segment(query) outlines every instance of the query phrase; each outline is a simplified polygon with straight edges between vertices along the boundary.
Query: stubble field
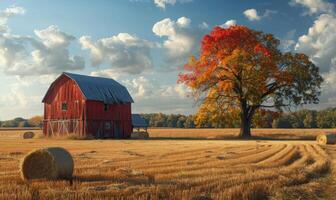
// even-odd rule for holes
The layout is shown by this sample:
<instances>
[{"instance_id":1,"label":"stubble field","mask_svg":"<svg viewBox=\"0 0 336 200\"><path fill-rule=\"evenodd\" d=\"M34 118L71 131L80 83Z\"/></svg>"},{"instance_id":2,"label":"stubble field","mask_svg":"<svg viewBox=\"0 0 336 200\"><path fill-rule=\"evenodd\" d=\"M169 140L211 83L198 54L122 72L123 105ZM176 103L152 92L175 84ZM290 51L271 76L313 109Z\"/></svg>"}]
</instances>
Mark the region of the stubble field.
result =
<instances>
[{"instance_id":1,"label":"stubble field","mask_svg":"<svg viewBox=\"0 0 336 200\"><path fill-rule=\"evenodd\" d=\"M194 130L196 140L178 139L167 139L168 129L166 129L159 135L158 130L150 129L150 135L155 139L149 140L62 140L40 139L21 139L13 137L0 137L0 199L208 199L334 199L335 192L333 167L336 147L330 145L322 147L316 145L314 141L288 140L275 141L267 140L250 140L246 141L234 140L203 140L198 136L206 133ZM28 182L21 180L19 173L19 162L25 154L34 149L51 146L59 146L68 149L74 158L75 168L73 181L59 180L55 181L39 180ZM283 134L288 137L287 133L279 131L272 135L278 139ZM180 134L180 130L170 129L171 135ZM222 131L236 135L228 130L218 130L223 136ZM185 134L193 135L189 128ZM316 133L312 131L311 136Z\"/></svg>"}]
</instances>

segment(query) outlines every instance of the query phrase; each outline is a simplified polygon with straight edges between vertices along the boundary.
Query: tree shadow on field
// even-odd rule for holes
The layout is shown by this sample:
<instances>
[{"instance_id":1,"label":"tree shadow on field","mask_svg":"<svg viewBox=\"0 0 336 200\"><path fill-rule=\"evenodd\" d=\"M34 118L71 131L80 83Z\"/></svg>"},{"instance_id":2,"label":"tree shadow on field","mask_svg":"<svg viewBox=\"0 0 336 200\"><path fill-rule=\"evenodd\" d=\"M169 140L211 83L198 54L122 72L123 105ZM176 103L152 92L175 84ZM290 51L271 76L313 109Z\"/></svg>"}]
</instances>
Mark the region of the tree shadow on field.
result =
<instances>
[{"instance_id":1,"label":"tree shadow on field","mask_svg":"<svg viewBox=\"0 0 336 200\"><path fill-rule=\"evenodd\" d=\"M299 140L315 140L316 138L316 136L310 135L301 135L301 136L290 134L286 134L280 133L278 134L263 135L257 136L252 136L251 139L264 140L294 140L292 141Z\"/></svg>"}]
</instances>

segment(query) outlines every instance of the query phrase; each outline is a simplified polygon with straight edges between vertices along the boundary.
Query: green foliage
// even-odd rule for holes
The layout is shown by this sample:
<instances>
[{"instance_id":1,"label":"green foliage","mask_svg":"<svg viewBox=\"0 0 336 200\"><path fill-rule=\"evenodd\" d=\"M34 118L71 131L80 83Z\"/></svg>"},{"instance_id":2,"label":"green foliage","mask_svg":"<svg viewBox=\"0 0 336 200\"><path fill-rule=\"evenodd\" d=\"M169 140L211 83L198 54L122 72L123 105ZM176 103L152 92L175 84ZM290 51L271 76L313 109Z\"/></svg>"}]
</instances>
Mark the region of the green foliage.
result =
<instances>
[{"instance_id":1,"label":"green foliage","mask_svg":"<svg viewBox=\"0 0 336 200\"><path fill-rule=\"evenodd\" d=\"M317 111L305 109L294 112L280 114L272 111L264 111L256 113L252 121L252 127L255 128L336 128L336 108L328 108L326 109ZM197 117L193 115L169 114L157 113L152 113L148 114L141 114L149 126L150 127L158 127L181 128L236 128L240 127L240 118L230 117L230 115L226 115L225 119L217 120L208 117L204 118L200 121L197 121ZM43 117L39 116L35 116L29 119L25 119L19 117L12 120L0 121L0 127L41 127L42 123Z\"/></svg>"},{"instance_id":2,"label":"green foliage","mask_svg":"<svg viewBox=\"0 0 336 200\"><path fill-rule=\"evenodd\" d=\"M318 112L317 115L317 127L322 128L336 128L336 108L329 108Z\"/></svg>"},{"instance_id":3,"label":"green foliage","mask_svg":"<svg viewBox=\"0 0 336 200\"><path fill-rule=\"evenodd\" d=\"M18 127L29 127L29 124L27 120L23 120L25 121L22 121L18 123Z\"/></svg>"},{"instance_id":4,"label":"green foliage","mask_svg":"<svg viewBox=\"0 0 336 200\"><path fill-rule=\"evenodd\" d=\"M277 119L273 120L272 127L275 128L293 128L293 124L296 123L291 119L293 119L291 115L284 115L282 116Z\"/></svg>"},{"instance_id":5,"label":"green foliage","mask_svg":"<svg viewBox=\"0 0 336 200\"><path fill-rule=\"evenodd\" d=\"M20 118L16 118L12 120L3 121L1 124L1 127L20 127L18 126L23 124L21 123L27 120L26 119Z\"/></svg>"},{"instance_id":6,"label":"green foliage","mask_svg":"<svg viewBox=\"0 0 336 200\"><path fill-rule=\"evenodd\" d=\"M167 127L186 128L194 128L195 126L194 120L194 116L192 115L187 116L179 114L170 114L156 113L152 113L150 114L142 114L142 116L150 127Z\"/></svg>"},{"instance_id":7,"label":"green foliage","mask_svg":"<svg viewBox=\"0 0 336 200\"><path fill-rule=\"evenodd\" d=\"M257 112L254 117L252 121L252 127L255 128L336 128L336 108L330 108L318 111L305 109L294 112L284 113L280 113L268 111ZM197 127L202 128L236 128L240 127L240 122L239 118L230 117L228 114L225 118L219 121L209 117L202 118L202 120L193 115L170 114L156 113L152 113L150 114L142 114L142 116L146 121L150 127L160 127L183 128L193 128Z\"/></svg>"},{"instance_id":8,"label":"green foliage","mask_svg":"<svg viewBox=\"0 0 336 200\"><path fill-rule=\"evenodd\" d=\"M42 125L42 121L43 117L39 116L35 116L29 119L25 119L20 117L10 120L2 121L0 121L0 127L8 128L11 127L41 127Z\"/></svg>"}]
</instances>

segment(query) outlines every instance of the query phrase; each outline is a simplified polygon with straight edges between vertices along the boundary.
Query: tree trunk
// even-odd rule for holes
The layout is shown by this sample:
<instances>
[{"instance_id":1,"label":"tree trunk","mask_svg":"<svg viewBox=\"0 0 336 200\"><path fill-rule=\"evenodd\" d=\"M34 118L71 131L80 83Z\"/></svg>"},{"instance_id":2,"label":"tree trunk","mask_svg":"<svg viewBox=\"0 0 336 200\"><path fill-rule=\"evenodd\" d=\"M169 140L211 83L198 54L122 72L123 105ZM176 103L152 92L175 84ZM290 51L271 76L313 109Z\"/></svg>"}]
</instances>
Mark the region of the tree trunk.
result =
<instances>
[{"instance_id":1,"label":"tree trunk","mask_svg":"<svg viewBox=\"0 0 336 200\"><path fill-rule=\"evenodd\" d=\"M250 112L250 109L247 104L246 100L242 100L241 103L241 124L240 133L240 137L245 138L250 138L251 136L251 121L253 114L253 112Z\"/></svg>"},{"instance_id":2,"label":"tree trunk","mask_svg":"<svg viewBox=\"0 0 336 200\"><path fill-rule=\"evenodd\" d=\"M242 116L245 114L242 114L241 119L240 136L240 137L245 138L250 138L251 136L251 119L247 116Z\"/></svg>"}]
</instances>

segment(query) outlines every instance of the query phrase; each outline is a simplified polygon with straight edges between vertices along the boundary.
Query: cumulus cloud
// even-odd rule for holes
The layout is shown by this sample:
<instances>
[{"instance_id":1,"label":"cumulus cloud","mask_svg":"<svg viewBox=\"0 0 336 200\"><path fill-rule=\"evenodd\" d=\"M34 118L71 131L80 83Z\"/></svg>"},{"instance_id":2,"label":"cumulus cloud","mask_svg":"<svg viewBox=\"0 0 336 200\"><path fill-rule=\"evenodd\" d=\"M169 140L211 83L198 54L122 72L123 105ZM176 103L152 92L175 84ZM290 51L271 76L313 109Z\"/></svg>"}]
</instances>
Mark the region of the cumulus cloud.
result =
<instances>
[{"instance_id":1,"label":"cumulus cloud","mask_svg":"<svg viewBox=\"0 0 336 200\"><path fill-rule=\"evenodd\" d=\"M157 102L161 99L165 98L168 99L186 99L187 96L190 92L188 88L186 88L186 86L179 84L173 83L175 84L163 84L157 81L144 76L140 76L133 78L129 79L125 79L121 81L129 90L131 94L135 99L137 101L141 101L146 99L150 99Z\"/></svg>"},{"instance_id":2,"label":"cumulus cloud","mask_svg":"<svg viewBox=\"0 0 336 200\"><path fill-rule=\"evenodd\" d=\"M231 26L233 26L237 24L237 21L232 19L227 21L223 24L219 26L222 28L227 28Z\"/></svg>"},{"instance_id":3,"label":"cumulus cloud","mask_svg":"<svg viewBox=\"0 0 336 200\"><path fill-rule=\"evenodd\" d=\"M36 37L17 35L13 34L7 26L7 22L9 18L17 15L21 15L25 13L25 9L17 6L12 6L0 12L0 68L7 74L23 76L30 75L53 74L69 70L76 70L84 68L84 59L79 56L71 56L68 49L70 43L76 39L74 36L64 33L56 26L49 26L48 28L34 31Z\"/></svg>"},{"instance_id":4,"label":"cumulus cloud","mask_svg":"<svg viewBox=\"0 0 336 200\"><path fill-rule=\"evenodd\" d=\"M24 8L13 5L11 7L7 8L2 12L1 16L8 17L16 15L23 15L25 13L25 9Z\"/></svg>"},{"instance_id":5,"label":"cumulus cloud","mask_svg":"<svg viewBox=\"0 0 336 200\"><path fill-rule=\"evenodd\" d=\"M199 49L199 42L203 35L208 31L202 27L193 27L189 18L185 17L181 17L175 21L168 18L162 20L154 24L152 31L158 36L168 38L162 42L161 47L163 51L163 56L164 64L166 69L171 69L183 66L187 61L190 56L197 53Z\"/></svg>"},{"instance_id":6,"label":"cumulus cloud","mask_svg":"<svg viewBox=\"0 0 336 200\"><path fill-rule=\"evenodd\" d=\"M322 14L315 20L313 25L309 28L307 33L299 37L298 41L295 46L295 51L302 52L310 56L310 59L319 67L323 77L325 81L322 88L321 104L318 106L323 107L334 106L336 98L335 96L336 90L335 84L336 85L336 45L336 16L332 14Z\"/></svg>"},{"instance_id":7,"label":"cumulus cloud","mask_svg":"<svg viewBox=\"0 0 336 200\"><path fill-rule=\"evenodd\" d=\"M185 3L192 2L192 0L154 0L154 4L155 3L157 7L164 9L165 9L167 4L174 5L177 3Z\"/></svg>"},{"instance_id":8,"label":"cumulus cloud","mask_svg":"<svg viewBox=\"0 0 336 200\"><path fill-rule=\"evenodd\" d=\"M165 86L161 88L160 88L159 92L161 95L162 96L173 96L181 98L186 98L192 92L184 85L180 84L176 84L174 85Z\"/></svg>"},{"instance_id":9,"label":"cumulus cloud","mask_svg":"<svg viewBox=\"0 0 336 200\"><path fill-rule=\"evenodd\" d=\"M303 13L305 15L311 15L319 13L333 13L335 6L334 4L321 0L291 0L289 4L292 6L299 5L300 5L308 9L308 11Z\"/></svg>"},{"instance_id":10,"label":"cumulus cloud","mask_svg":"<svg viewBox=\"0 0 336 200\"><path fill-rule=\"evenodd\" d=\"M170 85L161 84L153 80L148 79L145 77L139 77L134 79L129 80L128 83L124 83L129 89L131 94L134 96L135 102L133 107L135 112L143 112L148 113L153 112L176 113L193 113L195 109L192 107L193 103L192 99L186 97L188 90L182 85L178 85L174 84Z\"/></svg>"},{"instance_id":11,"label":"cumulus cloud","mask_svg":"<svg viewBox=\"0 0 336 200\"><path fill-rule=\"evenodd\" d=\"M84 59L79 56L70 56L68 48L71 41L75 40L75 37L62 32L57 26L49 26L48 28L34 31L37 38L34 38L30 36L22 36L14 35L8 32L4 33L0 36L0 65L6 74L25 76L26 75L31 75L54 74L69 70L79 70L84 68Z\"/></svg>"},{"instance_id":12,"label":"cumulus cloud","mask_svg":"<svg viewBox=\"0 0 336 200\"><path fill-rule=\"evenodd\" d=\"M111 69L118 73L139 74L144 71L152 68L152 64L151 55L150 51L154 44L146 40L141 39L135 36L131 35L127 33L118 33L120 34L111 37L105 38L100 39L95 42L88 36L83 36L79 39L83 49L86 49L90 51L92 66L100 66L103 64L109 65Z\"/></svg>"},{"instance_id":13,"label":"cumulus cloud","mask_svg":"<svg viewBox=\"0 0 336 200\"><path fill-rule=\"evenodd\" d=\"M244 11L243 14L251 21L255 21L255 20L257 21L261 19L261 18L258 14L256 9L248 9Z\"/></svg>"},{"instance_id":14,"label":"cumulus cloud","mask_svg":"<svg viewBox=\"0 0 336 200\"><path fill-rule=\"evenodd\" d=\"M150 81L143 76L142 76L129 80L125 80L121 82L130 90L130 92L135 99L135 100L139 100L143 99L152 98L156 88L154 86Z\"/></svg>"},{"instance_id":15,"label":"cumulus cloud","mask_svg":"<svg viewBox=\"0 0 336 200\"><path fill-rule=\"evenodd\" d=\"M336 36L335 31L336 33L336 17L333 15L327 14L323 14L317 18L314 23L312 27L310 27L307 34L300 36L294 50L305 53L310 56L313 62L317 64L320 68L322 72L327 72L332 68L336 68Z\"/></svg>"},{"instance_id":16,"label":"cumulus cloud","mask_svg":"<svg viewBox=\"0 0 336 200\"><path fill-rule=\"evenodd\" d=\"M8 19L14 16L19 15L23 15L25 13L25 9L21 7L16 6L12 6L0 12L0 33L3 33L8 31L10 29L7 27L7 23Z\"/></svg>"},{"instance_id":17,"label":"cumulus cloud","mask_svg":"<svg viewBox=\"0 0 336 200\"><path fill-rule=\"evenodd\" d=\"M258 21L262 19L263 18L269 17L271 14L275 14L278 12L273 10L268 10L268 9L265 11L263 15L259 15L256 9L250 8L252 9L248 9L243 12L243 14L249 19L247 20L254 21Z\"/></svg>"}]
</instances>

